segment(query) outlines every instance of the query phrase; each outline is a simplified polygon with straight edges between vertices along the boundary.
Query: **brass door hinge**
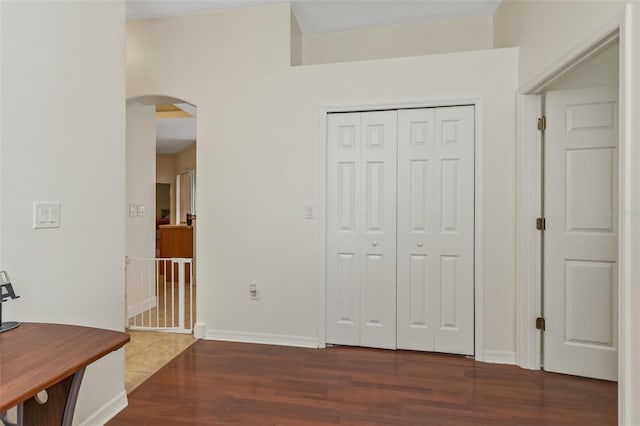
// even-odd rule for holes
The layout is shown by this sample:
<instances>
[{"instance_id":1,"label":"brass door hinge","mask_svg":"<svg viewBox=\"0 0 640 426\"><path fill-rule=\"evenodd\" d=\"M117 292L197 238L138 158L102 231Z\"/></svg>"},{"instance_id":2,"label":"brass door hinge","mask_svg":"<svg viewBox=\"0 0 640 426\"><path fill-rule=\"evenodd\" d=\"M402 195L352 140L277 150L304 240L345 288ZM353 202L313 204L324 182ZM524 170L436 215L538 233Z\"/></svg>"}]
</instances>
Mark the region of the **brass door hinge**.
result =
<instances>
[{"instance_id":1,"label":"brass door hinge","mask_svg":"<svg viewBox=\"0 0 640 426\"><path fill-rule=\"evenodd\" d=\"M541 116L543 117L538 118L537 124L538 130L542 131L546 130L546 116Z\"/></svg>"},{"instance_id":2,"label":"brass door hinge","mask_svg":"<svg viewBox=\"0 0 640 426\"><path fill-rule=\"evenodd\" d=\"M546 219L544 218L537 218L536 221L536 229L539 230L544 231L546 228Z\"/></svg>"},{"instance_id":3,"label":"brass door hinge","mask_svg":"<svg viewBox=\"0 0 640 426\"><path fill-rule=\"evenodd\" d=\"M545 320L543 317L539 317L537 318L536 319L536 329L543 331L545 331Z\"/></svg>"}]
</instances>

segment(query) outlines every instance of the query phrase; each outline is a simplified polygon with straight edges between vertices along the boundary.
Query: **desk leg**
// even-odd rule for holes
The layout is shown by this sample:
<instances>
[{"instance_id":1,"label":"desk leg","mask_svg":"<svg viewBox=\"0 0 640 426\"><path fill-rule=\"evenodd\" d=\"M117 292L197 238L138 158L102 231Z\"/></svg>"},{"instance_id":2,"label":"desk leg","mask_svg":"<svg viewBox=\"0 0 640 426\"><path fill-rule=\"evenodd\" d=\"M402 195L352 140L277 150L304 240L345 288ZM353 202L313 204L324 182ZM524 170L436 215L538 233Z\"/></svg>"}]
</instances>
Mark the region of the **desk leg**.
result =
<instances>
[{"instance_id":1,"label":"desk leg","mask_svg":"<svg viewBox=\"0 0 640 426\"><path fill-rule=\"evenodd\" d=\"M67 399L62 426L72 426L73 416L74 416L77 400L79 393L85 370L85 368L83 368L74 373L70 389L68 394Z\"/></svg>"},{"instance_id":2,"label":"desk leg","mask_svg":"<svg viewBox=\"0 0 640 426\"><path fill-rule=\"evenodd\" d=\"M85 369L83 367L71 376L54 385L47 389L48 398L45 403L40 403L34 397L28 400L18 406L18 426L56 426L60 425L65 426L71 426L76 406L77 399L79 392Z\"/></svg>"},{"instance_id":3,"label":"desk leg","mask_svg":"<svg viewBox=\"0 0 640 426\"><path fill-rule=\"evenodd\" d=\"M6 412L2 413L0 413L0 421L2 425L7 426L16 426L19 424L17 423L12 423L8 418L8 416ZM20 409L19 407L18 410Z\"/></svg>"}]
</instances>

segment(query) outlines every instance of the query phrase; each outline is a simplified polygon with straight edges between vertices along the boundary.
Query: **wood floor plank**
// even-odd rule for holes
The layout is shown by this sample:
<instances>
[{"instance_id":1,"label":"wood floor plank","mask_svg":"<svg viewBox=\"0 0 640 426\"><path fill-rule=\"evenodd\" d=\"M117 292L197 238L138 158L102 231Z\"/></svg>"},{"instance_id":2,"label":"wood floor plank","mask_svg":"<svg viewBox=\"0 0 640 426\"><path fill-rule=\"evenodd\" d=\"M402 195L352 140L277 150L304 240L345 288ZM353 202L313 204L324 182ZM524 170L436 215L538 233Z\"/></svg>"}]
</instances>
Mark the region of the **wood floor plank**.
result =
<instances>
[{"instance_id":1,"label":"wood floor plank","mask_svg":"<svg viewBox=\"0 0 640 426\"><path fill-rule=\"evenodd\" d=\"M531 425L615 425L617 421L617 383L522 369L515 366L489 364L451 355L341 347L310 349L211 341L198 341L129 395L129 406L108 425L320 425Z\"/></svg>"}]
</instances>

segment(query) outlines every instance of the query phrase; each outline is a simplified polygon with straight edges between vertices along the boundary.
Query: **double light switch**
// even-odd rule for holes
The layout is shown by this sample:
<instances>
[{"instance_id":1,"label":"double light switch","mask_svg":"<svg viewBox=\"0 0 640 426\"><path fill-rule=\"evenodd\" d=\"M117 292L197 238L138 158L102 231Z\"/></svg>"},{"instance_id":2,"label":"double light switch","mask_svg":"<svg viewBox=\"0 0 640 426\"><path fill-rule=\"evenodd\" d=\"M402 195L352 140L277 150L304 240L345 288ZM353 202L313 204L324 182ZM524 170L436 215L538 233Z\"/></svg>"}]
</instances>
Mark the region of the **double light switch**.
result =
<instances>
[{"instance_id":1,"label":"double light switch","mask_svg":"<svg viewBox=\"0 0 640 426\"><path fill-rule=\"evenodd\" d=\"M46 228L60 228L60 202L33 202L33 229Z\"/></svg>"}]
</instances>

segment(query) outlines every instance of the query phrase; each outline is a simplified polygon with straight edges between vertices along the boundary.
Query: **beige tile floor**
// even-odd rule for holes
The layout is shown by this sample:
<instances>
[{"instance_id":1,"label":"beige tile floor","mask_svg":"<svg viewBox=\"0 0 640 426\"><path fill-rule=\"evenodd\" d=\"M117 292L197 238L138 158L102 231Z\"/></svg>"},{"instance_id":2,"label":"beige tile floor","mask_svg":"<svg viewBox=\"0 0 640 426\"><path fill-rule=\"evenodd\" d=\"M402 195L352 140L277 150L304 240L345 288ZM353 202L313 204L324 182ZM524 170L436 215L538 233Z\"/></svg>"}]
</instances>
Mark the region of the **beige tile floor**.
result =
<instances>
[{"instance_id":1,"label":"beige tile floor","mask_svg":"<svg viewBox=\"0 0 640 426\"><path fill-rule=\"evenodd\" d=\"M197 340L192 335L184 334L141 331L129 331L132 340L125 347L126 366L125 371L125 386L127 393L129 393Z\"/></svg>"}]
</instances>

